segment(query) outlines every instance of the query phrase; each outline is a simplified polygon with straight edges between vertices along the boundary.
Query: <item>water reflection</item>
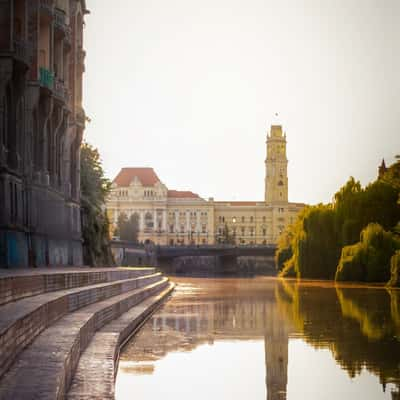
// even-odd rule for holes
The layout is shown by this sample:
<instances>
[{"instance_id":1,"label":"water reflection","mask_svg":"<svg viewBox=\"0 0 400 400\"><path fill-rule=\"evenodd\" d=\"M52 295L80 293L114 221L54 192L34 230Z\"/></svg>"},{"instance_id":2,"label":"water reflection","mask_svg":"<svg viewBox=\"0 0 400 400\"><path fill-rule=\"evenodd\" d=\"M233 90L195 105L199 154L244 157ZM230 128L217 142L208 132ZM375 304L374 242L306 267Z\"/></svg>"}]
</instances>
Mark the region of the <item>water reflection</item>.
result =
<instances>
[{"instance_id":1,"label":"water reflection","mask_svg":"<svg viewBox=\"0 0 400 400\"><path fill-rule=\"evenodd\" d=\"M270 400L288 399L288 363L296 363L294 359L289 360L289 341L299 339L317 349L328 349L340 367L346 371L350 380L365 371L378 377L384 392L388 383L392 399L399 399L400 353L399 292L382 289L363 289L346 286L339 287L329 284L282 281L265 278L251 279L220 279L214 280L185 278L177 280L178 286L172 298L144 327L140 333L124 350L121 357L120 373L137 377L153 375L159 362L169 354L193 353L198 347L228 341L232 353L239 349L238 341L263 341L265 365L265 399ZM117 381L117 394L122 393L121 384ZM252 362L250 358L246 367L250 368ZM296 359L296 353L290 355Z\"/></svg>"}]
</instances>

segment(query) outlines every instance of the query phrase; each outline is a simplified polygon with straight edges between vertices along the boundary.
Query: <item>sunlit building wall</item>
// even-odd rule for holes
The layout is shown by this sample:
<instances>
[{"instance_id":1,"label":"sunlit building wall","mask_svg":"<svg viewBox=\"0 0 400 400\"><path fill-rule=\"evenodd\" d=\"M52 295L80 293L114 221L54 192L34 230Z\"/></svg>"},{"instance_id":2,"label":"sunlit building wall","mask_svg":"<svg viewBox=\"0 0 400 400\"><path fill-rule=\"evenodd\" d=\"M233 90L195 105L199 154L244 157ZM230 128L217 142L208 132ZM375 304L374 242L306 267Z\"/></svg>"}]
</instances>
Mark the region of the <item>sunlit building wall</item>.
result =
<instances>
[{"instance_id":1,"label":"sunlit building wall","mask_svg":"<svg viewBox=\"0 0 400 400\"><path fill-rule=\"evenodd\" d=\"M134 214L138 223L138 241L143 242L148 240L161 245L203 245L225 242L227 234L236 245L252 245L275 244L279 235L289 223L293 223L299 211L303 208L304 204L288 202L288 185L286 147L286 137L281 126L273 125L267 136L266 160L265 199L260 201L214 201L211 197L207 200L190 191L169 190L160 180L152 168L123 168L114 180L107 204L108 214L110 218L112 232L116 228L119 215L124 214L129 218Z\"/></svg>"}]
</instances>

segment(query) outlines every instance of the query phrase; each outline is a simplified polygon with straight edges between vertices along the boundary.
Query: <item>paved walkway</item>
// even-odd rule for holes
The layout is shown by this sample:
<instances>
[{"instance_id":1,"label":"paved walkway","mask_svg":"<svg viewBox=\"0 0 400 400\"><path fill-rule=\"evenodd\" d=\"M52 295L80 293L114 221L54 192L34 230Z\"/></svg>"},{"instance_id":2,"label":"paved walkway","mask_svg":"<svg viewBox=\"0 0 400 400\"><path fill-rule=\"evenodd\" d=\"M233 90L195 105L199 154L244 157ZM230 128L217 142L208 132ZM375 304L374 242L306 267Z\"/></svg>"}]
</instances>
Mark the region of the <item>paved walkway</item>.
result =
<instances>
[{"instance_id":1,"label":"paved walkway","mask_svg":"<svg viewBox=\"0 0 400 400\"><path fill-rule=\"evenodd\" d=\"M18 276L27 276L31 275L35 276L37 275L74 273L91 272L100 272L117 271L131 269L139 270L143 269L152 268L151 266L133 267L103 267L99 268L83 267L76 267L54 267L32 268L18 268L10 269L0 268L0 279L3 278Z\"/></svg>"}]
</instances>

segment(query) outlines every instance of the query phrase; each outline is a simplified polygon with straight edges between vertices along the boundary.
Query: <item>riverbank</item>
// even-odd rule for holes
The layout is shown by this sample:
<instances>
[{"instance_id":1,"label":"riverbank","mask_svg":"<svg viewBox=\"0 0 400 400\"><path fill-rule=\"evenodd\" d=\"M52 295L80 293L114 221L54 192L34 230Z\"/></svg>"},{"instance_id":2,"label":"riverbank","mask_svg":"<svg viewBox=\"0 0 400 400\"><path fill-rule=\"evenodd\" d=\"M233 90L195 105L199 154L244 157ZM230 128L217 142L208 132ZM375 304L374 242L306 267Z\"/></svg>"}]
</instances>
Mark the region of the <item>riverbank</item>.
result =
<instances>
[{"instance_id":1,"label":"riverbank","mask_svg":"<svg viewBox=\"0 0 400 400\"><path fill-rule=\"evenodd\" d=\"M71 384L75 389L71 397L75 396L79 387L79 399L93 398L88 389L90 381L96 387L111 387L114 381L107 383L105 376L113 376L118 360L119 347L171 292L174 286L169 280L153 268L55 268L53 269L0 271L0 399L21 398L33 398L41 392L41 399L60 399L67 398ZM97 350L106 348L112 353L112 357L107 358L111 354ZM96 368L83 368L90 365L96 364ZM85 387L79 386L85 381ZM115 364L110 366L110 360Z\"/></svg>"}]
</instances>

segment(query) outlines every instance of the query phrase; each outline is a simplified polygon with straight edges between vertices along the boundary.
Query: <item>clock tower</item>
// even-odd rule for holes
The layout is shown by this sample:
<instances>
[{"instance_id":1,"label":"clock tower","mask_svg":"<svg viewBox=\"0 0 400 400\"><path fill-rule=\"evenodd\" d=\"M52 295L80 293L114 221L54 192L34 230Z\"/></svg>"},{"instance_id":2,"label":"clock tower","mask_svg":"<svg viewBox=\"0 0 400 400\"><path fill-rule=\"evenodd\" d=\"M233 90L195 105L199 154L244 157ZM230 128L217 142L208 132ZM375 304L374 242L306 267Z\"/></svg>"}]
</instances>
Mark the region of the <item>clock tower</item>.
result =
<instances>
[{"instance_id":1,"label":"clock tower","mask_svg":"<svg viewBox=\"0 0 400 400\"><path fill-rule=\"evenodd\" d=\"M288 203L288 185L287 166L288 162L286 154L286 134L283 133L281 125L272 125L266 141L267 147L267 156L265 162L266 167L265 190L265 202L269 204L284 203Z\"/></svg>"}]
</instances>

